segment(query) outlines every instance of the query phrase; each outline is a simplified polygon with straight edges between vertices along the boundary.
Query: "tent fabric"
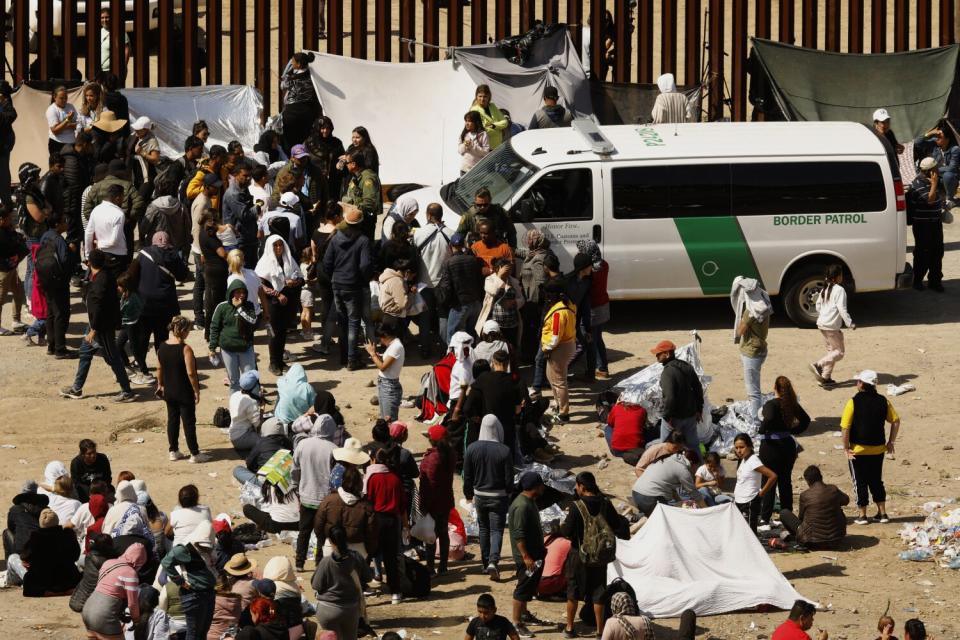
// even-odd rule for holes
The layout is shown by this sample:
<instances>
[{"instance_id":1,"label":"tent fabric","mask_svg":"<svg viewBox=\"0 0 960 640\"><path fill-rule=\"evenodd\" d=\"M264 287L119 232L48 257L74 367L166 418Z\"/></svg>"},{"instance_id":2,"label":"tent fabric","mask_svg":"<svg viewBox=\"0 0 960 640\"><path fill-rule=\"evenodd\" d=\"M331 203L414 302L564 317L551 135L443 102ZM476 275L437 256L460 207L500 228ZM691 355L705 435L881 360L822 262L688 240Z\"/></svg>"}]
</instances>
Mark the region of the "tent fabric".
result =
<instances>
[{"instance_id":1,"label":"tent fabric","mask_svg":"<svg viewBox=\"0 0 960 640\"><path fill-rule=\"evenodd\" d=\"M786 120L871 122L873 110L886 107L891 116L893 129L901 140L920 136L947 113L951 92L957 82L956 73L959 45L897 53L871 54L848 54L820 51L754 38L750 65L751 75L750 100L760 110L776 117L778 111Z\"/></svg>"},{"instance_id":2,"label":"tent fabric","mask_svg":"<svg viewBox=\"0 0 960 640\"><path fill-rule=\"evenodd\" d=\"M333 119L337 135L349 145L349 131L358 124L366 127L380 157L380 179L383 184L413 183L423 185L440 185L459 177L460 159L457 148L464 115L472 104L476 86L482 83L490 84L493 101L497 106L509 110L514 121L525 126L542 103L542 94L545 86L557 86L562 103L580 114L592 113L589 90L584 72L566 30L535 41L528 62L522 66L509 62L495 45L480 45L455 49L451 59L427 63L388 63L360 60L316 52L310 67L312 80L326 115Z\"/></svg>"},{"instance_id":3,"label":"tent fabric","mask_svg":"<svg viewBox=\"0 0 960 640\"><path fill-rule=\"evenodd\" d=\"M601 125L614 125L648 123L652 121L652 109L660 92L657 84L623 83L603 82L605 83L590 83L590 88L593 111ZM677 90L685 95L688 101L688 113L700 114L700 85L678 85Z\"/></svg>"},{"instance_id":4,"label":"tent fabric","mask_svg":"<svg viewBox=\"0 0 960 640\"><path fill-rule=\"evenodd\" d=\"M734 504L729 503L715 507L694 510L658 505L644 526L628 541L618 540L616 560L608 566L608 582L620 576L636 590L639 609L648 616L655 618L679 617L685 609L692 609L700 616L728 613L765 604L789 610L795 601L803 598L789 583L772 562Z\"/></svg>"},{"instance_id":5,"label":"tent fabric","mask_svg":"<svg viewBox=\"0 0 960 640\"><path fill-rule=\"evenodd\" d=\"M162 155L176 157L182 155L184 141L192 132L192 124L200 119L206 120L211 131L208 145L219 144L226 146L230 140L239 140L250 153L261 132L259 120L262 101L258 91L252 87L236 85L198 87L125 89L121 92L128 98L131 120L143 115L150 117L154 124L154 132L160 142ZM11 155L11 171L15 175L18 167L25 162L32 162L45 169L48 163L46 110L50 103L50 93L22 85L11 97L19 116L14 124L16 143ZM78 87L68 93L68 102L76 106L82 101L82 88Z\"/></svg>"}]
</instances>

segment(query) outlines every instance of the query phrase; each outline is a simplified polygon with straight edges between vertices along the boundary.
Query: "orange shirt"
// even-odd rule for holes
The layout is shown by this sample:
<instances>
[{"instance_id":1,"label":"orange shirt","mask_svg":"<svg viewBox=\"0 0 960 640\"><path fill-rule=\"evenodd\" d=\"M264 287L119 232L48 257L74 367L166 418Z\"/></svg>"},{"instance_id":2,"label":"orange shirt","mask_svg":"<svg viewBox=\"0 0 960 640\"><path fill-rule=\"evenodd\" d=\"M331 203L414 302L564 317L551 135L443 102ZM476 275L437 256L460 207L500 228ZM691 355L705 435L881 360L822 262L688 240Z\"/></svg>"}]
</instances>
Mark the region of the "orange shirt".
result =
<instances>
[{"instance_id":1,"label":"orange shirt","mask_svg":"<svg viewBox=\"0 0 960 640\"><path fill-rule=\"evenodd\" d=\"M481 241L479 241L470 246L471 250L476 257L484 262L484 265L492 272L494 268L493 265L496 260L500 258L506 258L513 261L514 257L511 248L507 243L501 242L494 247L489 247Z\"/></svg>"}]
</instances>

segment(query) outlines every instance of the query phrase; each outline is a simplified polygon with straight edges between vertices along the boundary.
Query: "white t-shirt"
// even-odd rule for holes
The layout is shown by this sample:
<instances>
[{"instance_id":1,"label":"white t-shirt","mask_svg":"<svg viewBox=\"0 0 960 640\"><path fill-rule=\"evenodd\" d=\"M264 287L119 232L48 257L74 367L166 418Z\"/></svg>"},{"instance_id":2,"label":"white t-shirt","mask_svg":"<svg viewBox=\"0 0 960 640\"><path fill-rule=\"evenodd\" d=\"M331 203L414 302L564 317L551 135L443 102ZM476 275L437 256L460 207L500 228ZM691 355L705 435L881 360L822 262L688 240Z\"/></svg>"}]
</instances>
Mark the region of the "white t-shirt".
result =
<instances>
[{"instance_id":1,"label":"white t-shirt","mask_svg":"<svg viewBox=\"0 0 960 640\"><path fill-rule=\"evenodd\" d=\"M394 361L387 367L378 373L380 377L392 379L399 379L400 373L404 363L405 355L405 350L400 338L395 338L386 349L383 355L384 361L389 357L393 357Z\"/></svg>"},{"instance_id":2,"label":"white t-shirt","mask_svg":"<svg viewBox=\"0 0 960 640\"><path fill-rule=\"evenodd\" d=\"M228 431L231 441L237 440L248 432L260 426L261 418L259 406L256 400L241 391L236 391L231 394L229 401L229 407L231 418L231 423Z\"/></svg>"},{"instance_id":3,"label":"white t-shirt","mask_svg":"<svg viewBox=\"0 0 960 640\"><path fill-rule=\"evenodd\" d=\"M248 187L248 191L256 203L257 200L262 200L264 204L263 210L266 211L269 207L270 198L272 194L272 185L268 182L262 187L252 181Z\"/></svg>"},{"instance_id":4,"label":"white t-shirt","mask_svg":"<svg viewBox=\"0 0 960 640\"><path fill-rule=\"evenodd\" d=\"M281 503L273 500L273 491L271 488L271 500L263 502L262 509L269 514L271 519L275 522L287 523L294 522L299 522L300 514L300 501L295 492L293 495L288 495L288 501Z\"/></svg>"},{"instance_id":5,"label":"white t-shirt","mask_svg":"<svg viewBox=\"0 0 960 640\"><path fill-rule=\"evenodd\" d=\"M739 504L749 503L758 495L762 487L763 475L755 470L764 465L757 454L754 454L740 464L737 470L737 480L734 493L735 502Z\"/></svg>"},{"instance_id":6,"label":"white t-shirt","mask_svg":"<svg viewBox=\"0 0 960 640\"><path fill-rule=\"evenodd\" d=\"M468 387L474 382L472 368L459 361L456 361L451 370L449 393L450 404L452 407L460 396L463 388Z\"/></svg>"},{"instance_id":7,"label":"white t-shirt","mask_svg":"<svg viewBox=\"0 0 960 640\"><path fill-rule=\"evenodd\" d=\"M696 470L695 475L704 482L708 482L718 480L705 464L702 465ZM717 486L709 486L711 487L706 487L712 495L718 495L721 489Z\"/></svg>"},{"instance_id":8,"label":"white t-shirt","mask_svg":"<svg viewBox=\"0 0 960 640\"><path fill-rule=\"evenodd\" d=\"M36 491L40 494L48 496L49 508L57 514L60 523L65 523L69 521L80 507L81 505L80 501L75 499L65 497L48 491L41 487Z\"/></svg>"},{"instance_id":9,"label":"white t-shirt","mask_svg":"<svg viewBox=\"0 0 960 640\"><path fill-rule=\"evenodd\" d=\"M46 118L48 126L48 137L66 144L72 144L75 140L75 129L69 128L63 129L58 133L54 134L49 128L55 126L67 118L69 113L74 113L75 122L79 115L72 104L66 103L62 109L55 104L57 103L51 103L46 111Z\"/></svg>"},{"instance_id":10,"label":"white t-shirt","mask_svg":"<svg viewBox=\"0 0 960 640\"><path fill-rule=\"evenodd\" d=\"M73 530L76 536L81 549L85 547L86 532L88 527L94 524L95 519L90 512L89 507L89 503L83 503L76 511L70 520L73 526Z\"/></svg>"},{"instance_id":11,"label":"white t-shirt","mask_svg":"<svg viewBox=\"0 0 960 640\"><path fill-rule=\"evenodd\" d=\"M188 538L193 532L196 527L203 521L212 522L212 516L209 507L198 505L199 506L188 508L178 507L171 512L169 520L174 532L174 536L173 545L186 544Z\"/></svg>"}]
</instances>

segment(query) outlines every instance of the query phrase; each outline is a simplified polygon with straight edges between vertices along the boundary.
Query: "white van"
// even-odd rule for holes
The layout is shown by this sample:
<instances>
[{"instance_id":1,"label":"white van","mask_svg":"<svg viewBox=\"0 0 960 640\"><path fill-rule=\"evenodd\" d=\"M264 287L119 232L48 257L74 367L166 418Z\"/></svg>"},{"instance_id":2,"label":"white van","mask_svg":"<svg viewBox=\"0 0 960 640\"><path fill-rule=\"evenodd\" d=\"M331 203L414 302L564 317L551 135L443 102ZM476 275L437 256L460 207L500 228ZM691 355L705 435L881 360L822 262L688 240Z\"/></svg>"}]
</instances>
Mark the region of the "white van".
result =
<instances>
[{"instance_id":1,"label":"white van","mask_svg":"<svg viewBox=\"0 0 960 640\"><path fill-rule=\"evenodd\" d=\"M570 270L578 239L596 239L610 265L609 296L619 300L728 296L734 276L756 277L771 294L781 294L790 319L806 326L816 322L815 300L826 264L838 262L845 266L849 286L863 292L910 286L911 268L906 262L906 215L903 188L894 156L875 134L862 124L837 122L719 123L596 127L591 121L577 120L573 128L524 131L497 148L460 179L439 188L426 188L411 192L424 212L429 202L440 202L445 208L444 224L455 228L480 187L489 188L494 203L501 204L516 221L521 250L526 230L535 226L548 236L564 270Z\"/></svg>"}]
</instances>

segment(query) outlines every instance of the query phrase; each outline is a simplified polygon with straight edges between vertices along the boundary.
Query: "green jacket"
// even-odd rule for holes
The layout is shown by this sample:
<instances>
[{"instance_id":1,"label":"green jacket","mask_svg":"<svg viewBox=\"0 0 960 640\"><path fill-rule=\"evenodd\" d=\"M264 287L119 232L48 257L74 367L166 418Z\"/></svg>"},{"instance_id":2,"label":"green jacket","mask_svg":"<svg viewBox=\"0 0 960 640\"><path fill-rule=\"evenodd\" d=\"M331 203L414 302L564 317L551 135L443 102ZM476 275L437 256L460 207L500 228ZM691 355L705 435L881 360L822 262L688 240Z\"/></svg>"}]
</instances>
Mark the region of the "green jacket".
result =
<instances>
[{"instance_id":1,"label":"green jacket","mask_svg":"<svg viewBox=\"0 0 960 640\"><path fill-rule=\"evenodd\" d=\"M111 184L120 184L125 188L124 199L120 206L124 213L128 222L138 222L144 214L147 204L130 181L121 179L108 174L102 181L93 184L86 199L82 213L83 218L88 220L94 207L101 203L105 198L107 190Z\"/></svg>"},{"instance_id":2,"label":"green jacket","mask_svg":"<svg viewBox=\"0 0 960 640\"><path fill-rule=\"evenodd\" d=\"M161 561L161 565L167 574L169 579L179 587L183 586L184 580L189 581L190 591L211 591L215 588L216 579L199 553L189 545L175 545Z\"/></svg>"},{"instance_id":3,"label":"green jacket","mask_svg":"<svg viewBox=\"0 0 960 640\"><path fill-rule=\"evenodd\" d=\"M358 175L350 178L343 201L356 206L364 213L365 217L378 217L382 212L383 206L380 179L371 169L365 169Z\"/></svg>"},{"instance_id":4,"label":"green jacket","mask_svg":"<svg viewBox=\"0 0 960 640\"><path fill-rule=\"evenodd\" d=\"M218 347L223 350L233 352L244 352L253 346L253 335L256 318L254 307L249 298L239 307L234 306L231 300L232 292L238 289L247 290L243 280L234 280L228 286L226 300L218 304L210 321L209 346L210 352L215 351Z\"/></svg>"}]
</instances>

